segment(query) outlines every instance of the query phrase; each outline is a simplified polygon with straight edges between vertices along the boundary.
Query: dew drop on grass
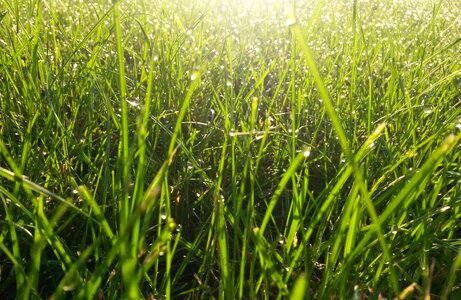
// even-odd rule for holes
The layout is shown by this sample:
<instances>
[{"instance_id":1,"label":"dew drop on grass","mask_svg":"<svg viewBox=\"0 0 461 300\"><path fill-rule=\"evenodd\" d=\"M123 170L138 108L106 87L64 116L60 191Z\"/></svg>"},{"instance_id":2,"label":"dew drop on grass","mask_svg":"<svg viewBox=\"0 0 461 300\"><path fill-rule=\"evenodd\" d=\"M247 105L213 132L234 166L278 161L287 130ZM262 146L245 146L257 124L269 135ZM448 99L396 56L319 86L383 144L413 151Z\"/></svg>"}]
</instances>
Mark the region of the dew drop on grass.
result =
<instances>
[{"instance_id":1,"label":"dew drop on grass","mask_svg":"<svg viewBox=\"0 0 461 300\"><path fill-rule=\"evenodd\" d=\"M129 100L127 100L127 102L130 106L134 108L138 108L140 104L139 97L137 97L131 101Z\"/></svg>"},{"instance_id":2,"label":"dew drop on grass","mask_svg":"<svg viewBox=\"0 0 461 300\"><path fill-rule=\"evenodd\" d=\"M287 26L291 26L296 24L296 20L294 16L291 16L286 20L285 25Z\"/></svg>"},{"instance_id":3,"label":"dew drop on grass","mask_svg":"<svg viewBox=\"0 0 461 300\"><path fill-rule=\"evenodd\" d=\"M446 206L444 207L443 207L439 210L442 212L444 212L450 209L450 206Z\"/></svg>"},{"instance_id":4,"label":"dew drop on grass","mask_svg":"<svg viewBox=\"0 0 461 300\"><path fill-rule=\"evenodd\" d=\"M280 245L284 245L285 243L285 237L282 235L280 235L279 242Z\"/></svg>"},{"instance_id":5,"label":"dew drop on grass","mask_svg":"<svg viewBox=\"0 0 461 300\"><path fill-rule=\"evenodd\" d=\"M162 220L166 220L167 218L166 207L167 206L163 205L160 210L160 216Z\"/></svg>"},{"instance_id":6,"label":"dew drop on grass","mask_svg":"<svg viewBox=\"0 0 461 300\"><path fill-rule=\"evenodd\" d=\"M71 192L74 194L78 194L78 190L75 189Z\"/></svg>"},{"instance_id":7,"label":"dew drop on grass","mask_svg":"<svg viewBox=\"0 0 461 300\"><path fill-rule=\"evenodd\" d=\"M429 107L425 107L423 110L423 113L427 115L431 114L432 112L432 107L428 106Z\"/></svg>"}]
</instances>

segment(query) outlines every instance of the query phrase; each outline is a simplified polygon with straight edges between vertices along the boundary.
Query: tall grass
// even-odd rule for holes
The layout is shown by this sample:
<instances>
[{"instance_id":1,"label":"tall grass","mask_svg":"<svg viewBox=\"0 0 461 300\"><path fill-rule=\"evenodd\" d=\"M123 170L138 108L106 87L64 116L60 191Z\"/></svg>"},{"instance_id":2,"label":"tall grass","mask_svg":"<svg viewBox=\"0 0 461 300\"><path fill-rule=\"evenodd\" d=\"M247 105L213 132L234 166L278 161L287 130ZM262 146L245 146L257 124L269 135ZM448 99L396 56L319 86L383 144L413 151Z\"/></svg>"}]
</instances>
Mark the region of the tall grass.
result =
<instances>
[{"instance_id":1,"label":"tall grass","mask_svg":"<svg viewBox=\"0 0 461 300\"><path fill-rule=\"evenodd\" d=\"M460 160L461 98L461 29L460 6L449 0L384 1L206 1L5 1L0 6L0 195L0 294L2 299L68 298L87 299L150 298L339 299L428 297L448 299L459 298L461 170Z\"/></svg>"}]
</instances>

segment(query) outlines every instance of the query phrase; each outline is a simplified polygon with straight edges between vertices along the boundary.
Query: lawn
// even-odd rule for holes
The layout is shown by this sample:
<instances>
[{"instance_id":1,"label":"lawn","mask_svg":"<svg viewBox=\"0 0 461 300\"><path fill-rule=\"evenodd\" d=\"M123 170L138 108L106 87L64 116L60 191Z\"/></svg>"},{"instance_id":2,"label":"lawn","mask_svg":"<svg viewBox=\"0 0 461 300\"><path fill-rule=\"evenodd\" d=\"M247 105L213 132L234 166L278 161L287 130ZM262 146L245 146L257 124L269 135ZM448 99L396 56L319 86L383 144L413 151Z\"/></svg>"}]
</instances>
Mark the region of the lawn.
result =
<instances>
[{"instance_id":1,"label":"lawn","mask_svg":"<svg viewBox=\"0 0 461 300\"><path fill-rule=\"evenodd\" d=\"M120 0L116 1L62 0L4 0L0 6L0 299L309 299L461 299L461 4L448 0L252 0Z\"/></svg>"}]
</instances>

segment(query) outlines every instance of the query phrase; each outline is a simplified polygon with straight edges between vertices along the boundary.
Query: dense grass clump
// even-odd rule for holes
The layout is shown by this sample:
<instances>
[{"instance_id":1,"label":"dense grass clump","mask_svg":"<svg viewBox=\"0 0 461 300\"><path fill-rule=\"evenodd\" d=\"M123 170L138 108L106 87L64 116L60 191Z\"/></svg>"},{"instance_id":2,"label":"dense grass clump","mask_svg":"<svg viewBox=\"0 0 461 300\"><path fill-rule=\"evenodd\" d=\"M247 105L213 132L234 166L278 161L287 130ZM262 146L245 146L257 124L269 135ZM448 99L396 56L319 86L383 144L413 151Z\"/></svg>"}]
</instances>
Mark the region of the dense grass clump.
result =
<instances>
[{"instance_id":1,"label":"dense grass clump","mask_svg":"<svg viewBox=\"0 0 461 300\"><path fill-rule=\"evenodd\" d=\"M431 0L245 1L154 0L86 1L62 0L39 1L5 0L0 7L0 294L2 299L126 299L214 298L233 299L311 298L315 299L412 298L456 299L461 296L461 150L461 8L456 1Z\"/></svg>"}]
</instances>

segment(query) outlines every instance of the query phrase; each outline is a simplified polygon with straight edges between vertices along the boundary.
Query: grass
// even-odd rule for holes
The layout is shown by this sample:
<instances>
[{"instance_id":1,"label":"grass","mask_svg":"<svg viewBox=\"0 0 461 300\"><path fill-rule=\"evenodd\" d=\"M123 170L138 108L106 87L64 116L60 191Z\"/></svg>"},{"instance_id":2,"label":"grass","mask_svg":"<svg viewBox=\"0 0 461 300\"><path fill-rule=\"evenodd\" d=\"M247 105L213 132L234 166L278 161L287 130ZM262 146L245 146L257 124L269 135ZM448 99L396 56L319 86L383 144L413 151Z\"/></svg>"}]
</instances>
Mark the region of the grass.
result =
<instances>
[{"instance_id":1,"label":"grass","mask_svg":"<svg viewBox=\"0 0 461 300\"><path fill-rule=\"evenodd\" d=\"M461 155L460 146L461 120L461 7L454 1L433 0L391 1L257 1L89 1L6 1L0 5L0 214L0 294L3 299L89 299L165 299L178 298L311 299L414 298L455 299L461 296L461 210Z\"/></svg>"}]
</instances>

